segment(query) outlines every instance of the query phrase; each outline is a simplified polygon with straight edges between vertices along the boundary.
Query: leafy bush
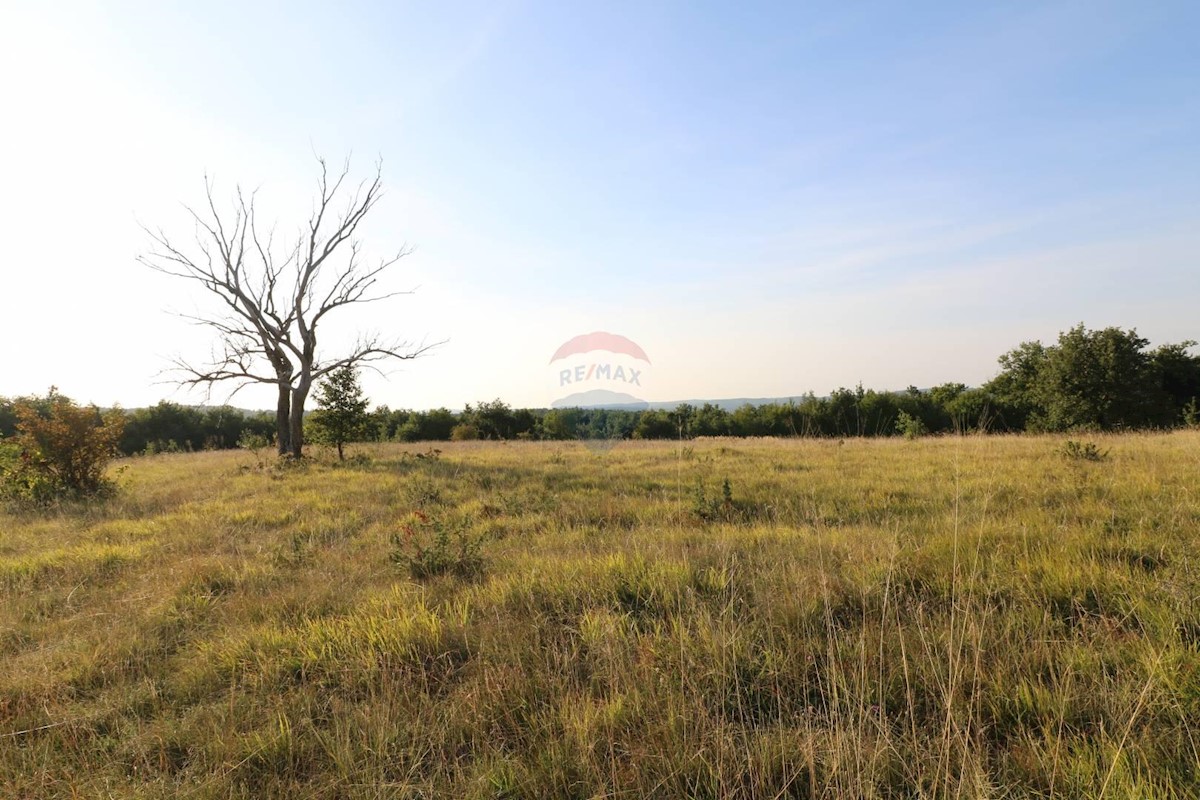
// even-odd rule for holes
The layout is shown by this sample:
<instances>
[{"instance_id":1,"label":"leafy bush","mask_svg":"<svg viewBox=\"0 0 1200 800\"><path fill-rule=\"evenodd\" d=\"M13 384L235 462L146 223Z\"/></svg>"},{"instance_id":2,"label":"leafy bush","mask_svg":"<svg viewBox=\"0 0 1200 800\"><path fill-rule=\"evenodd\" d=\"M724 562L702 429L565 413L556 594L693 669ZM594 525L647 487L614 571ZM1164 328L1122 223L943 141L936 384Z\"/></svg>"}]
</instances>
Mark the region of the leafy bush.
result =
<instances>
[{"instance_id":1,"label":"leafy bush","mask_svg":"<svg viewBox=\"0 0 1200 800\"><path fill-rule=\"evenodd\" d=\"M469 441L478 440L480 437L479 429L474 425L469 423L460 423L452 429L449 437L451 441Z\"/></svg>"},{"instance_id":2,"label":"leafy bush","mask_svg":"<svg viewBox=\"0 0 1200 800\"><path fill-rule=\"evenodd\" d=\"M1062 455L1069 459L1097 462L1107 460L1110 450L1101 450L1095 442L1081 442L1073 440L1067 440L1061 450Z\"/></svg>"},{"instance_id":3,"label":"leafy bush","mask_svg":"<svg viewBox=\"0 0 1200 800\"><path fill-rule=\"evenodd\" d=\"M479 578L485 571L487 565L482 555L483 536L471 536L465 524L451 525L433 518L421 511L414 511L410 522L403 525L400 531L392 534L391 541L393 547L390 559L393 563L406 569L413 578L422 580L441 575L448 574L467 579Z\"/></svg>"},{"instance_id":4,"label":"leafy bush","mask_svg":"<svg viewBox=\"0 0 1200 800\"><path fill-rule=\"evenodd\" d=\"M1189 428L1195 429L1200 427L1200 404L1197 403L1197 397L1192 397L1188 403L1183 408L1181 415L1184 425Z\"/></svg>"},{"instance_id":5,"label":"leafy bush","mask_svg":"<svg viewBox=\"0 0 1200 800\"><path fill-rule=\"evenodd\" d=\"M723 480L721 497L708 496L703 480L698 480L693 497L692 513L701 520L707 522L729 518L734 509L731 482L727 477Z\"/></svg>"},{"instance_id":6,"label":"leafy bush","mask_svg":"<svg viewBox=\"0 0 1200 800\"><path fill-rule=\"evenodd\" d=\"M6 470L14 468L20 463L20 450L15 443L10 440L0 438L0 475Z\"/></svg>"},{"instance_id":7,"label":"leafy bush","mask_svg":"<svg viewBox=\"0 0 1200 800\"><path fill-rule=\"evenodd\" d=\"M125 417L118 409L102 415L95 406L81 407L52 388L40 410L34 403L21 402L16 405L16 435L11 443L18 453L15 465L4 466L0 472L0 487L10 497L42 503L64 498L94 496L112 491L113 483L105 477L105 470L117 451Z\"/></svg>"},{"instance_id":8,"label":"leafy bush","mask_svg":"<svg viewBox=\"0 0 1200 800\"><path fill-rule=\"evenodd\" d=\"M928 431L927 427L921 419L901 410L896 421L896 430L907 439L914 439L926 435Z\"/></svg>"},{"instance_id":9,"label":"leafy bush","mask_svg":"<svg viewBox=\"0 0 1200 800\"><path fill-rule=\"evenodd\" d=\"M237 446L242 449L251 450L260 450L270 447L273 443L270 437L250 430L245 430L240 436L237 442Z\"/></svg>"}]
</instances>

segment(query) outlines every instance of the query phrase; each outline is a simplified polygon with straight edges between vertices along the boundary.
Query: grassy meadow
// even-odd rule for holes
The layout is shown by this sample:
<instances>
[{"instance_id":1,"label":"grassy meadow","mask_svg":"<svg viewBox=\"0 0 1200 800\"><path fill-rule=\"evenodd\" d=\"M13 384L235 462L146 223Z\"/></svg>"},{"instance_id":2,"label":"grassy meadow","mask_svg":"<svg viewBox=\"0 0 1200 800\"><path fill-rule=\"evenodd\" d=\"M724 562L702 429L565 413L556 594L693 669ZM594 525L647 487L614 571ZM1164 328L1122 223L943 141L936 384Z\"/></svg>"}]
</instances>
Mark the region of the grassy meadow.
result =
<instances>
[{"instance_id":1,"label":"grassy meadow","mask_svg":"<svg viewBox=\"0 0 1200 800\"><path fill-rule=\"evenodd\" d=\"M0 511L0 798L535 798L1032 797L1189 798L1200 790L1200 432L1097 437L1100 461L1065 455L1063 437L943 437L914 440L714 440L621 444L606 452L575 443L363 445L345 466L324 456L283 469L245 451L166 455L125 460L119 496L93 507Z\"/></svg>"}]
</instances>

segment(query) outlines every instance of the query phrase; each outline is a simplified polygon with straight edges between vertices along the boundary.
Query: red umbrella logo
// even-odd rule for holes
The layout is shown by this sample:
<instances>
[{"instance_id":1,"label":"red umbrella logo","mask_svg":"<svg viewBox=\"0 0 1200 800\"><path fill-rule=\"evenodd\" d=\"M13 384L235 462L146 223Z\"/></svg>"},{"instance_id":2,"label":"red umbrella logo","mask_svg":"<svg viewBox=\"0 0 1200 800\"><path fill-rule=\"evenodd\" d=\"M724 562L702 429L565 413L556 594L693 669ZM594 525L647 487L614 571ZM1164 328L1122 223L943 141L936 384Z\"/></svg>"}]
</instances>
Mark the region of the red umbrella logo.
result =
<instances>
[{"instance_id":1,"label":"red umbrella logo","mask_svg":"<svg viewBox=\"0 0 1200 800\"><path fill-rule=\"evenodd\" d=\"M624 336L603 332L594 332L577 336L564 343L556 350L549 363L571 356L599 350L606 351L616 354L623 354L650 363L649 359L644 350L636 343Z\"/></svg>"}]
</instances>

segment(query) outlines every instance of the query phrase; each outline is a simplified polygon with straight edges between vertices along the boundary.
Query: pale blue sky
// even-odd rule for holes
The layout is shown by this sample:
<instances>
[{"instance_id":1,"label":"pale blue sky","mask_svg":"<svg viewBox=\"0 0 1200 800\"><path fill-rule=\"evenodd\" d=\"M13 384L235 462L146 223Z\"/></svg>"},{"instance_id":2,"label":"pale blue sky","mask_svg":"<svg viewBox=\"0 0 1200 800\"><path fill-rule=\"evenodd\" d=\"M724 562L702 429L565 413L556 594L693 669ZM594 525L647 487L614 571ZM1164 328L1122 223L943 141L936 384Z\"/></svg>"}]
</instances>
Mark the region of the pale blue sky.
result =
<instances>
[{"instance_id":1,"label":"pale blue sky","mask_svg":"<svg viewBox=\"0 0 1200 800\"><path fill-rule=\"evenodd\" d=\"M5 346L0 395L42 390L52 382L79 399L140 405L177 392L151 382L169 354L205 355L204 336L160 311L206 307L188 287L138 268L138 218L185 234L177 201L196 201L206 168L227 191L237 181L261 187L265 205L286 221L308 208L315 150L336 160L351 150L361 171L382 154L389 194L366 233L368 249L381 253L405 240L418 248L393 279L420 292L355 316L352 326L449 342L434 356L367 383L373 399L396 406L452 405L499 396L518 405L548 405L546 360L562 340L593 330L611 330L639 341L655 361L645 392L650 399L785 395L857 383L884 388L991 377L998 353L1026 338L1049 338L1076 322L1134 327L1156 341L1198 338L1200 223L1200 6L1195 3L604 3L276 3L16 3L0 34L6 184L0 215L11 250L0 331ZM39 348L26 347L28 324L54 324ZM238 403L269 406L270 395L250 393Z\"/></svg>"}]
</instances>

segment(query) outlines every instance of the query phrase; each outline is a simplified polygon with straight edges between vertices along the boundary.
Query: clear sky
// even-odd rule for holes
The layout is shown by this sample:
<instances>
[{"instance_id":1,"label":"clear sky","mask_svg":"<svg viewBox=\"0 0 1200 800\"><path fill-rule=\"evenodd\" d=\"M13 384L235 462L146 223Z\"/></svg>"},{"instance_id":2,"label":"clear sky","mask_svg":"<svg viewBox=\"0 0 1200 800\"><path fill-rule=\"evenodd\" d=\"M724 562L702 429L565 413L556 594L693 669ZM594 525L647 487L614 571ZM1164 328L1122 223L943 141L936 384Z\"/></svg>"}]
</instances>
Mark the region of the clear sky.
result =
<instances>
[{"instance_id":1,"label":"clear sky","mask_svg":"<svg viewBox=\"0 0 1200 800\"><path fill-rule=\"evenodd\" d=\"M823 394L843 384L890 388L990 378L1000 353L1024 339L1049 339L1077 322L1132 327L1155 342L1200 338L1200 4L1193 2L881 3L302 3L22 2L6 2L0 34L2 191L0 195L0 396L43 391L52 383L78 400L129 405L198 399L157 381L172 354L204 359L208 335L169 314L212 308L195 288L136 264L146 245L139 220L184 238L190 230L180 203L200 200L206 169L225 198L237 183L260 188L261 212L290 229L309 210L317 152L337 161L352 151L357 175L382 156L388 193L363 233L367 253L415 245L387 285L418 292L358 311L328 335L331 354L356 327L415 340L449 340L434 355L365 381L374 402L417 409L500 397L517 405L548 405L547 361L560 342L599 329L633 338L650 354L647 399ZM237 396L238 405L271 407L270 391Z\"/></svg>"}]
</instances>

